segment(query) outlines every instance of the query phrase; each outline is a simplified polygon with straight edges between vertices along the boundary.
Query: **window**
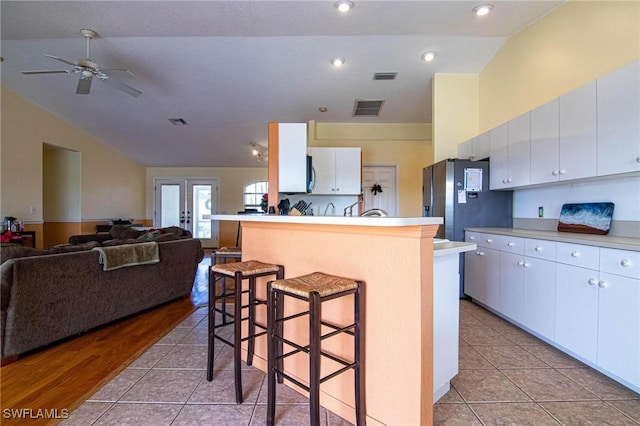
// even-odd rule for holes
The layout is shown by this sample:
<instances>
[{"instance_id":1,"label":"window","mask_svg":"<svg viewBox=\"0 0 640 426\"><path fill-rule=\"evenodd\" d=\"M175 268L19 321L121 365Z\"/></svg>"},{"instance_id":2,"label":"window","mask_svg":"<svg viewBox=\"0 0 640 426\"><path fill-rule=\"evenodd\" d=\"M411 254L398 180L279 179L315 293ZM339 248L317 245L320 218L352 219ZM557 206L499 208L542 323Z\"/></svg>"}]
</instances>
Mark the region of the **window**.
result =
<instances>
[{"instance_id":1,"label":"window","mask_svg":"<svg viewBox=\"0 0 640 426\"><path fill-rule=\"evenodd\" d=\"M243 199L244 209L246 210L253 209L259 211L265 211L266 213L266 208L262 210L261 206L262 200L264 195L268 193L268 182L264 181L255 182L245 186L244 188Z\"/></svg>"}]
</instances>

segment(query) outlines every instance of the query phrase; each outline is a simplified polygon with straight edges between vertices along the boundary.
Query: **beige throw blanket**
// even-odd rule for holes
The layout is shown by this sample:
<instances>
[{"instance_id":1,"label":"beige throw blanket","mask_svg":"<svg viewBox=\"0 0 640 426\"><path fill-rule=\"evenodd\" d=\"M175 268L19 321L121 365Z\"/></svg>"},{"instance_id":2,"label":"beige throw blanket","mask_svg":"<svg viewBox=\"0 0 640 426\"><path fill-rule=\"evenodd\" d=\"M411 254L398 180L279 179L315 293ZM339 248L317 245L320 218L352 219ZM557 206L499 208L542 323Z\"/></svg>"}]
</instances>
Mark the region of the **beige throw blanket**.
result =
<instances>
[{"instance_id":1,"label":"beige throw blanket","mask_svg":"<svg viewBox=\"0 0 640 426\"><path fill-rule=\"evenodd\" d=\"M129 266L152 264L159 263L159 251L157 242L145 242L147 243L128 244L106 247L96 247L91 250L99 252L99 263L103 265L103 271L109 271Z\"/></svg>"}]
</instances>

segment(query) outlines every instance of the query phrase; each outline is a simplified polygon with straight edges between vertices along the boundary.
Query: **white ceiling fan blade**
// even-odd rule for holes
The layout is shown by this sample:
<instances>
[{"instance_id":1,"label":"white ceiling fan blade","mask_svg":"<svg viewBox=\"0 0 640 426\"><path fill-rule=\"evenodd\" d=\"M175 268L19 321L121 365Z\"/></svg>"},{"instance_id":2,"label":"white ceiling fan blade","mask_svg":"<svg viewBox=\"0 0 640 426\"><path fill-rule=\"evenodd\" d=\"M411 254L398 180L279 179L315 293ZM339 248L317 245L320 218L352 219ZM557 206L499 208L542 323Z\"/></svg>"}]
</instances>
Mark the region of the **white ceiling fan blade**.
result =
<instances>
[{"instance_id":1,"label":"white ceiling fan blade","mask_svg":"<svg viewBox=\"0 0 640 426\"><path fill-rule=\"evenodd\" d=\"M129 77L136 78L135 74L133 74L130 70L126 69L108 68L101 68L100 71L105 72L114 72L112 71L119 72L123 72L127 74L128 74Z\"/></svg>"},{"instance_id":2,"label":"white ceiling fan blade","mask_svg":"<svg viewBox=\"0 0 640 426\"><path fill-rule=\"evenodd\" d=\"M92 77L81 77L78 82L77 88L76 90L76 94L89 94L92 80Z\"/></svg>"},{"instance_id":3,"label":"white ceiling fan blade","mask_svg":"<svg viewBox=\"0 0 640 426\"><path fill-rule=\"evenodd\" d=\"M65 73L69 73L69 71L65 70L31 70L27 71L22 71L23 74L48 74Z\"/></svg>"},{"instance_id":4,"label":"white ceiling fan blade","mask_svg":"<svg viewBox=\"0 0 640 426\"><path fill-rule=\"evenodd\" d=\"M102 81L128 94L135 97L141 96L142 92L127 85L117 80L115 80L107 76L107 78L102 79Z\"/></svg>"},{"instance_id":5,"label":"white ceiling fan blade","mask_svg":"<svg viewBox=\"0 0 640 426\"><path fill-rule=\"evenodd\" d=\"M52 55L45 54L44 56L61 62L72 66L74 67L78 66L74 63L69 61L62 58L57 57Z\"/></svg>"}]
</instances>

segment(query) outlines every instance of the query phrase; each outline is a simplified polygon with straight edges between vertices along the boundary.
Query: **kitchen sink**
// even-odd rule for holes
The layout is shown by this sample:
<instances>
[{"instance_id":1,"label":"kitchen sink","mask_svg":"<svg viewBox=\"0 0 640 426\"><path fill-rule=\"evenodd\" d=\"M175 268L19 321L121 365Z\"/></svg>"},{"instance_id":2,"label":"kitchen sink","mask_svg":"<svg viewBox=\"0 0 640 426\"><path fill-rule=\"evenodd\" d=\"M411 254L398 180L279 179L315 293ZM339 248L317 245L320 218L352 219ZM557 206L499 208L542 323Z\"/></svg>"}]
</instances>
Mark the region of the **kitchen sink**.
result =
<instances>
[{"instance_id":1,"label":"kitchen sink","mask_svg":"<svg viewBox=\"0 0 640 426\"><path fill-rule=\"evenodd\" d=\"M375 209L371 209L367 210L360 214L360 216L368 216L383 217L387 217L388 215L386 211L382 209L381 209L373 208Z\"/></svg>"}]
</instances>

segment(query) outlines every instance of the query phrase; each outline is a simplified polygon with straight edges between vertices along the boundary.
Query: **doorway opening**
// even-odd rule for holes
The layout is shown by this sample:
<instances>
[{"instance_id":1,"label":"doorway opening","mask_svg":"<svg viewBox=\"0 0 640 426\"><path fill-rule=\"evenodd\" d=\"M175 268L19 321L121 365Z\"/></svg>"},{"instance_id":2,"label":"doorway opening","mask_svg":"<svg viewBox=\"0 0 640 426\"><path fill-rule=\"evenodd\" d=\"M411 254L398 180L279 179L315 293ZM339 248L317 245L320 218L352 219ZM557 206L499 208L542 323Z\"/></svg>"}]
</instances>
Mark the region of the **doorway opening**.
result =
<instances>
[{"instance_id":1,"label":"doorway opening","mask_svg":"<svg viewBox=\"0 0 640 426\"><path fill-rule=\"evenodd\" d=\"M219 240L219 222L211 220L211 215L218 213L218 179L197 179L171 178L169 179L156 179L154 187L154 228L176 226L192 231L193 237L201 240L203 247L208 248L217 247Z\"/></svg>"},{"instance_id":2,"label":"doorway opening","mask_svg":"<svg viewBox=\"0 0 640 426\"><path fill-rule=\"evenodd\" d=\"M396 181L397 167L394 165L378 165L370 164L368 165L363 165L363 180L362 178L364 200L363 205L363 211L375 208L385 210L389 216L393 217L397 216L397 188Z\"/></svg>"}]
</instances>

